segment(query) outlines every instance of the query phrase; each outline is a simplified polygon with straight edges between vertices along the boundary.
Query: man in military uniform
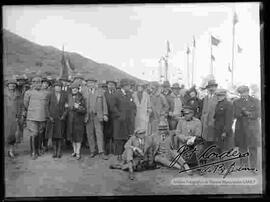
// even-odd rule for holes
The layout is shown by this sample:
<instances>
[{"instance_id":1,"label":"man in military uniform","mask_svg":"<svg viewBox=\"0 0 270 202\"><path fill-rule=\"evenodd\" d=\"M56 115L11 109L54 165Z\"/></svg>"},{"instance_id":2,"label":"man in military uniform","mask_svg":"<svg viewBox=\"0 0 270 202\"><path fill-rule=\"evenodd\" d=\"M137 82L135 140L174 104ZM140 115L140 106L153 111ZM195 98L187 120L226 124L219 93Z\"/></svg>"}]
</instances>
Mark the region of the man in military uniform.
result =
<instances>
[{"instance_id":1,"label":"man in military uniform","mask_svg":"<svg viewBox=\"0 0 270 202\"><path fill-rule=\"evenodd\" d=\"M241 162L242 166L248 166L248 159L250 160L250 164L251 168L257 168L257 153L258 147L261 144L260 139L261 133L260 128L259 119L261 115L260 101L256 98L249 95L249 90L248 86L240 86L237 90L241 97L237 99L233 102L234 108L234 117L236 118L235 133L235 144L239 149L241 153L249 152L249 158L241 158Z\"/></svg>"},{"instance_id":2,"label":"man in military uniform","mask_svg":"<svg viewBox=\"0 0 270 202\"><path fill-rule=\"evenodd\" d=\"M24 101L24 105L27 116L26 121L27 119L27 131L30 137L31 151L33 160L35 160L39 154L39 145L38 138L44 131L46 126L46 122L49 117L48 116L48 95L45 91L41 90L41 81L42 81L41 77L34 77L32 80L32 89L25 92Z\"/></svg>"},{"instance_id":3,"label":"man in military uniform","mask_svg":"<svg viewBox=\"0 0 270 202\"><path fill-rule=\"evenodd\" d=\"M202 146L197 144L202 141L201 134L202 129L202 125L200 120L194 117L194 109L190 106L185 105L187 106L183 106L183 117L180 118L178 123L177 126L175 133L178 138L177 140L176 138L177 144L176 142L176 147L179 148L186 144L190 146L190 149L193 149L194 145L199 154L202 149ZM196 166L198 165L196 153L189 157L191 158L186 159L190 165L191 167Z\"/></svg>"},{"instance_id":4,"label":"man in military uniform","mask_svg":"<svg viewBox=\"0 0 270 202\"><path fill-rule=\"evenodd\" d=\"M156 167L155 166L154 161L152 153L152 137L146 135L146 131L145 129L141 129L135 131L134 135L131 136L124 146L125 149L122 155L122 159L123 159L122 163L114 164L113 164L109 167L112 169L117 169L128 170L129 172L129 179L132 180L134 179L134 171L140 171L152 168Z\"/></svg>"},{"instance_id":5,"label":"man in military uniform","mask_svg":"<svg viewBox=\"0 0 270 202\"><path fill-rule=\"evenodd\" d=\"M233 136L232 126L234 117L233 116L233 104L229 101L228 101L226 97L227 91L224 89L218 89L215 93L217 97L218 101L217 105L216 106L214 118L215 119L214 123L215 133L216 142L218 147L218 152L221 153L228 150L233 149L233 144L232 139L233 141L232 134Z\"/></svg>"}]
</instances>

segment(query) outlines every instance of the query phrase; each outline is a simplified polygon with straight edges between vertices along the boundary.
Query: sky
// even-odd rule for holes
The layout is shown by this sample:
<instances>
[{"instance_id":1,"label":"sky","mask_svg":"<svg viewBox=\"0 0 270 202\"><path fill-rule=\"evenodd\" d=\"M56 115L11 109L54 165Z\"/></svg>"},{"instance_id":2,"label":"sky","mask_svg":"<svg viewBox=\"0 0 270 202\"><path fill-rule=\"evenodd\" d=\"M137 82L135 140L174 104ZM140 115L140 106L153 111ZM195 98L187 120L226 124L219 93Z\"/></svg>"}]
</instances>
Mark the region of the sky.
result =
<instances>
[{"instance_id":1,"label":"sky","mask_svg":"<svg viewBox=\"0 0 270 202\"><path fill-rule=\"evenodd\" d=\"M3 24L4 28L40 45L50 45L60 49L64 45L66 51L78 53L97 62L110 64L136 77L150 81L159 79L159 68L164 69L164 64L158 61L166 52L166 40L170 43L171 51L169 57L169 81L172 83L177 81L182 74L182 82L187 85L187 64L192 65L192 57L194 57L194 83L200 86L203 77L207 76L210 72L210 36L212 35L221 40L218 46L212 46L212 53L215 58L213 65L215 78L220 85L225 87L232 80L227 66L232 60L232 23L233 13L236 12L239 21L235 27L234 83L239 84L248 84L253 83L260 84L260 50L259 17L259 3L188 3L184 4L141 4L119 5L71 5L3 6ZM189 45L192 52L187 60L186 50ZM237 44L242 48L242 53L237 53ZM196 42L196 48L192 47L193 35Z\"/></svg>"}]
</instances>

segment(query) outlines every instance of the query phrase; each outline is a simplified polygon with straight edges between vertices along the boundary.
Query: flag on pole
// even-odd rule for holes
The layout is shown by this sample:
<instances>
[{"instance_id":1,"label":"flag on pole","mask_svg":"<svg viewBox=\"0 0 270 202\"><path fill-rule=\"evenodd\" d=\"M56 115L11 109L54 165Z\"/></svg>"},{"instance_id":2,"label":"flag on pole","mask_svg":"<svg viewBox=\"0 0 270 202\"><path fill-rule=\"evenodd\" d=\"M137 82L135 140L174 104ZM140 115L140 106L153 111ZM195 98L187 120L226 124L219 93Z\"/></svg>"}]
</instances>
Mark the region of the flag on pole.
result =
<instances>
[{"instance_id":1,"label":"flag on pole","mask_svg":"<svg viewBox=\"0 0 270 202\"><path fill-rule=\"evenodd\" d=\"M196 46L195 37L193 35L193 46L195 49Z\"/></svg>"},{"instance_id":2,"label":"flag on pole","mask_svg":"<svg viewBox=\"0 0 270 202\"><path fill-rule=\"evenodd\" d=\"M214 62L215 61L215 57L212 55L211 54L211 58Z\"/></svg>"},{"instance_id":3,"label":"flag on pole","mask_svg":"<svg viewBox=\"0 0 270 202\"><path fill-rule=\"evenodd\" d=\"M234 12L233 21L233 25L234 25L238 23L238 17L236 13L237 12Z\"/></svg>"},{"instance_id":4,"label":"flag on pole","mask_svg":"<svg viewBox=\"0 0 270 202\"><path fill-rule=\"evenodd\" d=\"M70 70L74 71L75 70L75 66L74 65L71 61L70 57L67 57L66 61L67 65L68 66Z\"/></svg>"},{"instance_id":5,"label":"flag on pole","mask_svg":"<svg viewBox=\"0 0 270 202\"><path fill-rule=\"evenodd\" d=\"M218 46L218 45L220 42L220 40L211 35L211 44L217 46Z\"/></svg>"},{"instance_id":6,"label":"flag on pole","mask_svg":"<svg viewBox=\"0 0 270 202\"><path fill-rule=\"evenodd\" d=\"M170 53L171 51L170 44L168 40L167 41L167 53Z\"/></svg>"},{"instance_id":7,"label":"flag on pole","mask_svg":"<svg viewBox=\"0 0 270 202\"><path fill-rule=\"evenodd\" d=\"M60 78L68 79L68 67L64 53L64 48L63 51L61 60L62 68L60 70Z\"/></svg>"},{"instance_id":8,"label":"flag on pole","mask_svg":"<svg viewBox=\"0 0 270 202\"><path fill-rule=\"evenodd\" d=\"M232 71L229 63L228 65L228 71L231 72L232 72Z\"/></svg>"},{"instance_id":9,"label":"flag on pole","mask_svg":"<svg viewBox=\"0 0 270 202\"><path fill-rule=\"evenodd\" d=\"M190 54L190 50L188 46L187 49L186 54Z\"/></svg>"},{"instance_id":10,"label":"flag on pole","mask_svg":"<svg viewBox=\"0 0 270 202\"><path fill-rule=\"evenodd\" d=\"M239 45L238 43L237 48L238 53L241 53L242 51L242 49Z\"/></svg>"}]
</instances>

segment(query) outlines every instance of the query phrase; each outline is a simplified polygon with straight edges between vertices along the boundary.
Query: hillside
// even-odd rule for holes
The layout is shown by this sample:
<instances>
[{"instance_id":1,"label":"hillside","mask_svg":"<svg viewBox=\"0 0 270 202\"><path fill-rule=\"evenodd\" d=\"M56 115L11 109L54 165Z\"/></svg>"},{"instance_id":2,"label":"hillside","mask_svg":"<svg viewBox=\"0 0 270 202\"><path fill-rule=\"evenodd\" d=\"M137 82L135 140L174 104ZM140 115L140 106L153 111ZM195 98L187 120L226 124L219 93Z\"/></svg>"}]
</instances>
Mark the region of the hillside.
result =
<instances>
[{"instance_id":1,"label":"hillside","mask_svg":"<svg viewBox=\"0 0 270 202\"><path fill-rule=\"evenodd\" d=\"M7 30L3 30L3 35L4 61L3 59L4 75L5 77L9 77L14 74L27 74L25 75L35 74L39 72L43 73L57 77L59 74L61 66L61 61L62 51L56 48L49 46L42 46L29 41ZM90 59L84 57L76 53L66 52L69 56L72 62L76 68L76 72L83 74L85 76L89 76L94 77L99 80L118 79L124 78L128 78L133 79L137 81L141 79L139 79L134 77L110 65L105 64L96 62Z\"/></svg>"}]
</instances>

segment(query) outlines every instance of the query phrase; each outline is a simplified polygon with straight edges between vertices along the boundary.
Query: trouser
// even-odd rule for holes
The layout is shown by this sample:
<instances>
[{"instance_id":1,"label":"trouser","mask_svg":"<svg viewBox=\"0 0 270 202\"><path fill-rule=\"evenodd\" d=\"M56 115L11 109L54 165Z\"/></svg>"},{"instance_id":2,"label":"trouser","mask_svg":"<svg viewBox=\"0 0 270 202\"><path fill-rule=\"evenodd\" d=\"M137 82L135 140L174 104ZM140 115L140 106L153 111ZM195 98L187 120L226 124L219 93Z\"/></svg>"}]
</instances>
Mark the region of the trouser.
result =
<instances>
[{"instance_id":1,"label":"trouser","mask_svg":"<svg viewBox=\"0 0 270 202\"><path fill-rule=\"evenodd\" d=\"M168 120L169 126L169 130L176 130L177 125L178 123L178 119L177 119L174 117L169 117Z\"/></svg>"},{"instance_id":2,"label":"trouser","mask_svg":"<svg viewBox=\"0 0 270 202\"><path fill-rule=\"evenodd\" d=\"M117 155L122 155L124 151L124 146L126 142L126 140L120 140L122 139L118 140L114 140L114 154Z\"/></svg>"},{"instance_id":3,"label":"trouser","mask_svg":"<svg viewBox=\"0 0 270 202\"><path fill-rule=\"evenodd\" d=\"M173 167L179 169L186 163L184 159L180 156L178 155L177 151L172 151L172 154L169 156L165 154L159 154L155 156L155 162L160 163L163 165L167 166L168 167L172 166Z\"/></svg>"},{"instance_id":4,"label":"trouser","mask_svg":"<svg viewBox=\"0 0 270 202\"><path fill-rule=\"evenodd\" d=\"M95 150L97 144L98 152L99 153L103 153L104 151L104 140L103 127L103 123L99 121L97 117L96 116L92 119L90 119L86 125L87 137L91 153L95 153Z\"/></svg>"},{"instance_id":5,"label":"trouser","mask_svg":"<svg viewBox=\"0 0 270 202\"><path fill-rule=\"evenodd\" d=\"M111 154L113 154L114 153L113 148L113 141L112 137L110 138L105 138L105 151L106 155Z\"/></svg>"},{"instance_id":6,"label":"trouser","mask_svg":"<svg viewBox=\"0 0 270 202\"><path fill-rule=\"evenodd\" d=\"M58 138L60 139L53 139L55 138L52 139L53 149L54 155L59 156L61 155L62 150L61 149L62 143L62 139Z\"/></svg>"},{"instance_id":7,"label":"trouser","mask_svg":"<svg viewBox=\"0 0 270 202\"><path fill-rule=\"evenodd\" d=\"M80 155L81 143L82 142L72 142L73 149L73 153L77 153L75 154Z\"/></svg>"},{"instance_id":8,"label":"trouser","mask_svg":"<svg viewBox=\"0 0 270 202\"><path fill-rule=\"evenodd\" d=\"M249 167L250 165L250 168L257 168L258 164L257 166L257 152L258 148L256 147L239 147L239 152L242 154L248 152L249 152L249 156L245 157L240 159L240 162L241 166L244 166Z\"/></svg>"}]
</instances>

